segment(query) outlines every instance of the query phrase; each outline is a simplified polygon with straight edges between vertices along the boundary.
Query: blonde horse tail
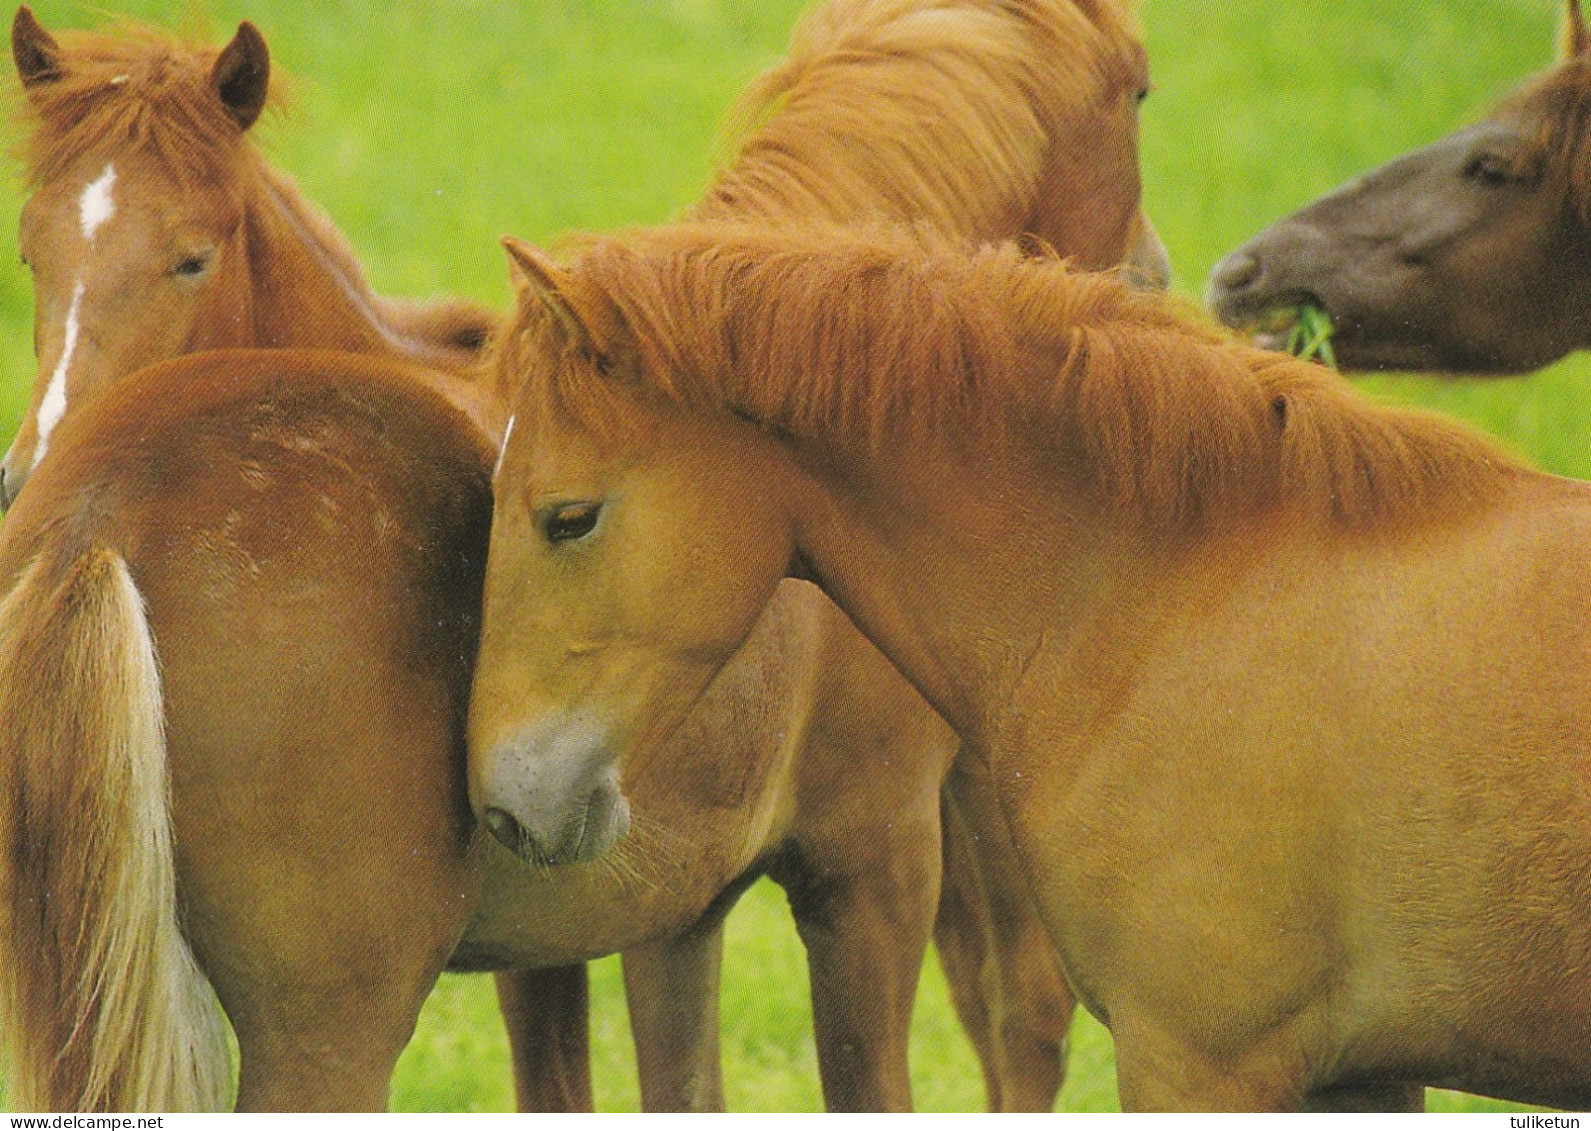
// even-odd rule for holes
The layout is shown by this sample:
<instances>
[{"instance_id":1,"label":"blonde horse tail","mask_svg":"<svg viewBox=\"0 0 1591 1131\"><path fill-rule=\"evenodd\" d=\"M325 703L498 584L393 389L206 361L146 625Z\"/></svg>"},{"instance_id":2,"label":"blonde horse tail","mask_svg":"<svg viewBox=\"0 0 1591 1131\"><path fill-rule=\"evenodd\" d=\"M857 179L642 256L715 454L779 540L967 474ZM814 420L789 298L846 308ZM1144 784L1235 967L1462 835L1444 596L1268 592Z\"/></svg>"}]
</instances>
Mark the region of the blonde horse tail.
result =
<instances>
[{"instance_id":1,"label":"blonde horse tail","mask_svg":"<svg viewBox=\"0 0 1591 1131\"><path fill-rule=\"evenodd\" d=\"M106 549L89 549L61 569L48 553L32 564L0 607L0 1023L11 1080L7 1106L22 1111L148 1111L220 1109L229 1095L230 1060L218 1004L180 931L160 679L144 606L123 559Z\"/></svg>"}]
</instances>

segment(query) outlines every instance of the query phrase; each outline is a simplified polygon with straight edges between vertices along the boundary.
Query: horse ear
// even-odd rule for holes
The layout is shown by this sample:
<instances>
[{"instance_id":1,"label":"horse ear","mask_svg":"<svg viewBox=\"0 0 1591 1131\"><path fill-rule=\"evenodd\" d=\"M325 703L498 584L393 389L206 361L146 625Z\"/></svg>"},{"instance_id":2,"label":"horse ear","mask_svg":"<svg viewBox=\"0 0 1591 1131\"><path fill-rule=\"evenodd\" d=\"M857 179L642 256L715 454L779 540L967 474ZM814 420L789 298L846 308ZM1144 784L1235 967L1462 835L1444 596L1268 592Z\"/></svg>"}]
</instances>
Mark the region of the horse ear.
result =
<instances>
[{"instance_id":1,"label":"horse ear","mask_svg":"<svg viewBox=\"0 0 1591 1131\"><path fill-rule=\"evenodd\" d=\"M515 288L522 300L533 298L541 303L554 317L571 343L588 349L597 356L604 356L606 352L594 329L597 320L583 315L569 273L539 249L513 236L504 236L501 241L509 257L511 275Z\"/></svg>"},{"instance_id":2,"label":"horse ear","mask_svg":"<svg viewBox=\"0 0 1591 1131\"><path fill-rule=\"evenodd\" d=\"M1588 30L1581 8L1580 0L1568 0L1562 39L1562 54L1565 61L1591 53L1591 31Z\"/></svg>"},{"instance_id":3,"label":"horse ear","mask_svg":"<svg viewBox=\"0 0 1591 1131\"><path fill-rule=\"evenodd\" d=\"M24 89L31 91L43 84L58 80L61 76L60 58L61 50L56 40L39 22L27 6L20 6L15 16L12 28L12 41L14 61Z\"/></svg>"},{"instance_id":4,"label":"horse ear","mask_svg":"<svg viewBox=\"0 0 1591 1131\"><path fill-rule=\"evenodd\" d=\"M245 21L240 24L235 36L218 57L212 70L211 81L228 113L245 131L257 120L265 105L269 86L270 64L268 48L262 35L252 23Z\"/></svg>"}]
</instances>

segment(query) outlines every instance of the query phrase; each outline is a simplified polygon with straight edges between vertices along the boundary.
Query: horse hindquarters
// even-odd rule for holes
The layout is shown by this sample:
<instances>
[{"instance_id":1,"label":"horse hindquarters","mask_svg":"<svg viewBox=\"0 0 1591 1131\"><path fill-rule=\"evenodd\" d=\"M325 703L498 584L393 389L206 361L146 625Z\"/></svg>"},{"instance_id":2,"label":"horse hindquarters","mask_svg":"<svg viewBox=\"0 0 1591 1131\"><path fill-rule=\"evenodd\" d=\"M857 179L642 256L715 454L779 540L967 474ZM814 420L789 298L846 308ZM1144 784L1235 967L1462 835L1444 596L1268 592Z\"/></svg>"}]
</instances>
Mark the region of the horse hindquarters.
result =
<instances>
[{"instance_id":1,"label":"horse hindquarters","mask_svg":"<svg viewBox=\"0 0 1591 1131\"><path fill-rule=\"evenodd\" d=\"M3 861L5 933L0 1017L12 1073L11 1103L22 1110L217 1110L228 1092L228 1052L215 999L179 928L159 673L142 601L120 556L97 548L81 555L60 577L46 556L33 563L0 610L0 704L0 776L7 827Z\"/></svg>"}]
</instances>

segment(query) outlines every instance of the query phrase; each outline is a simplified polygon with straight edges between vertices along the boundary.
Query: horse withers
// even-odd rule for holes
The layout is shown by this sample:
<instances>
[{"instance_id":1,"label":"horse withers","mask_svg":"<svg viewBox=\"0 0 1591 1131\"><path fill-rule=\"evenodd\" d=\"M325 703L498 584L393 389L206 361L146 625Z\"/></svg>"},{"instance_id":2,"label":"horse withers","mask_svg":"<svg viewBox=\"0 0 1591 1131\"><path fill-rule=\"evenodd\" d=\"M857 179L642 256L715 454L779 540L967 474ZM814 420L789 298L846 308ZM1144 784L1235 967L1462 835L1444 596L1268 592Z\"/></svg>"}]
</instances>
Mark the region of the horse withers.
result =
<instances>
[{"instance_id":1,"label":"horse withers","mask_svg":"<svg viewBox=\"0 0 1591 1131\"><path fill-rule=\"evenodd\" d=\"M1591 142L1585 125L1591 104L1591 40L1577 0L1568 0L1561 63L1523 89L1486 120L1373 170L1268 228L1221 260L1211 272L1207 301L1224 323L1241 330L1263 327L1259 343L1280 347L1288 331L1264 325L1305 304L1323 308L1333 323L1332 349L1344 368L1502 375L1531 372L1591 343Z\"/></svg>"}]
</instances>

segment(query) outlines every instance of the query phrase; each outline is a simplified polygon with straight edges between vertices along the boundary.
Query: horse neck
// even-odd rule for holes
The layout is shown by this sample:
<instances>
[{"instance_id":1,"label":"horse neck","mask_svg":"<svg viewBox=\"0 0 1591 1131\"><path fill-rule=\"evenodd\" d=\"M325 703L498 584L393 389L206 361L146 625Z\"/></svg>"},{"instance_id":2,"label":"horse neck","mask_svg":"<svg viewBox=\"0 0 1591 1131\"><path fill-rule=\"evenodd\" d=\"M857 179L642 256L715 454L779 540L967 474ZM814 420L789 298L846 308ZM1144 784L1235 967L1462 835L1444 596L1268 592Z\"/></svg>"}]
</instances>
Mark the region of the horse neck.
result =
<instances>
[{"instance_id":1,"label":"horse neck","mask_svg":"<svg viewBox=\"0 0 1591 1131\"><path fill-rule=\"evenodd\" d=\"M1216 536L1170 540L1110 514L1073 485L1051 456L1036 449L996 461L972 458L933 466L933 459L847 456L842 477L818 470L814 502L797 513L798 552L822 588L980 756L1001 772L1027 775L1035 757L1055 761L1043 769L1057 783L1082 770L1082 763L1066 761L1072 740L1122 706L1146 656L1180 626L1222 607L1267 554L1299 538L1285 514Z\"/></svg>"},{"instance_id":2,"label":"horse neck","mask_svg":"<svg viewBox=\"0 0 1591 1131\"><path fill-rule=\"evenodd\" d=\"M1056 646L1069 628L1087 620L1090 605L1113 589L1112 569L1126 550L1036 476L979 461L902 460L849 453L840 460L802 458L818 485L797 519L799 551L824 589L964 738L975 740L997 729L1002 689L1021 679L1023 666L1041 651Z\"/></svg>"},{"instance_id":3,"label":"horse neck","mask_svg":"<svg viewBox=\"0 0 1591 1131\"><path fill-rule=\"evenodd\" d=\"M346 252L334 245L332 237L290 183L261 164L255 179L257 187L247 208L245 229L252 296L254 346L334 349L428 363L445 362L443 352L431 344L403 333L386 318L380 303Z\"/></svg>"}]
</instances>

